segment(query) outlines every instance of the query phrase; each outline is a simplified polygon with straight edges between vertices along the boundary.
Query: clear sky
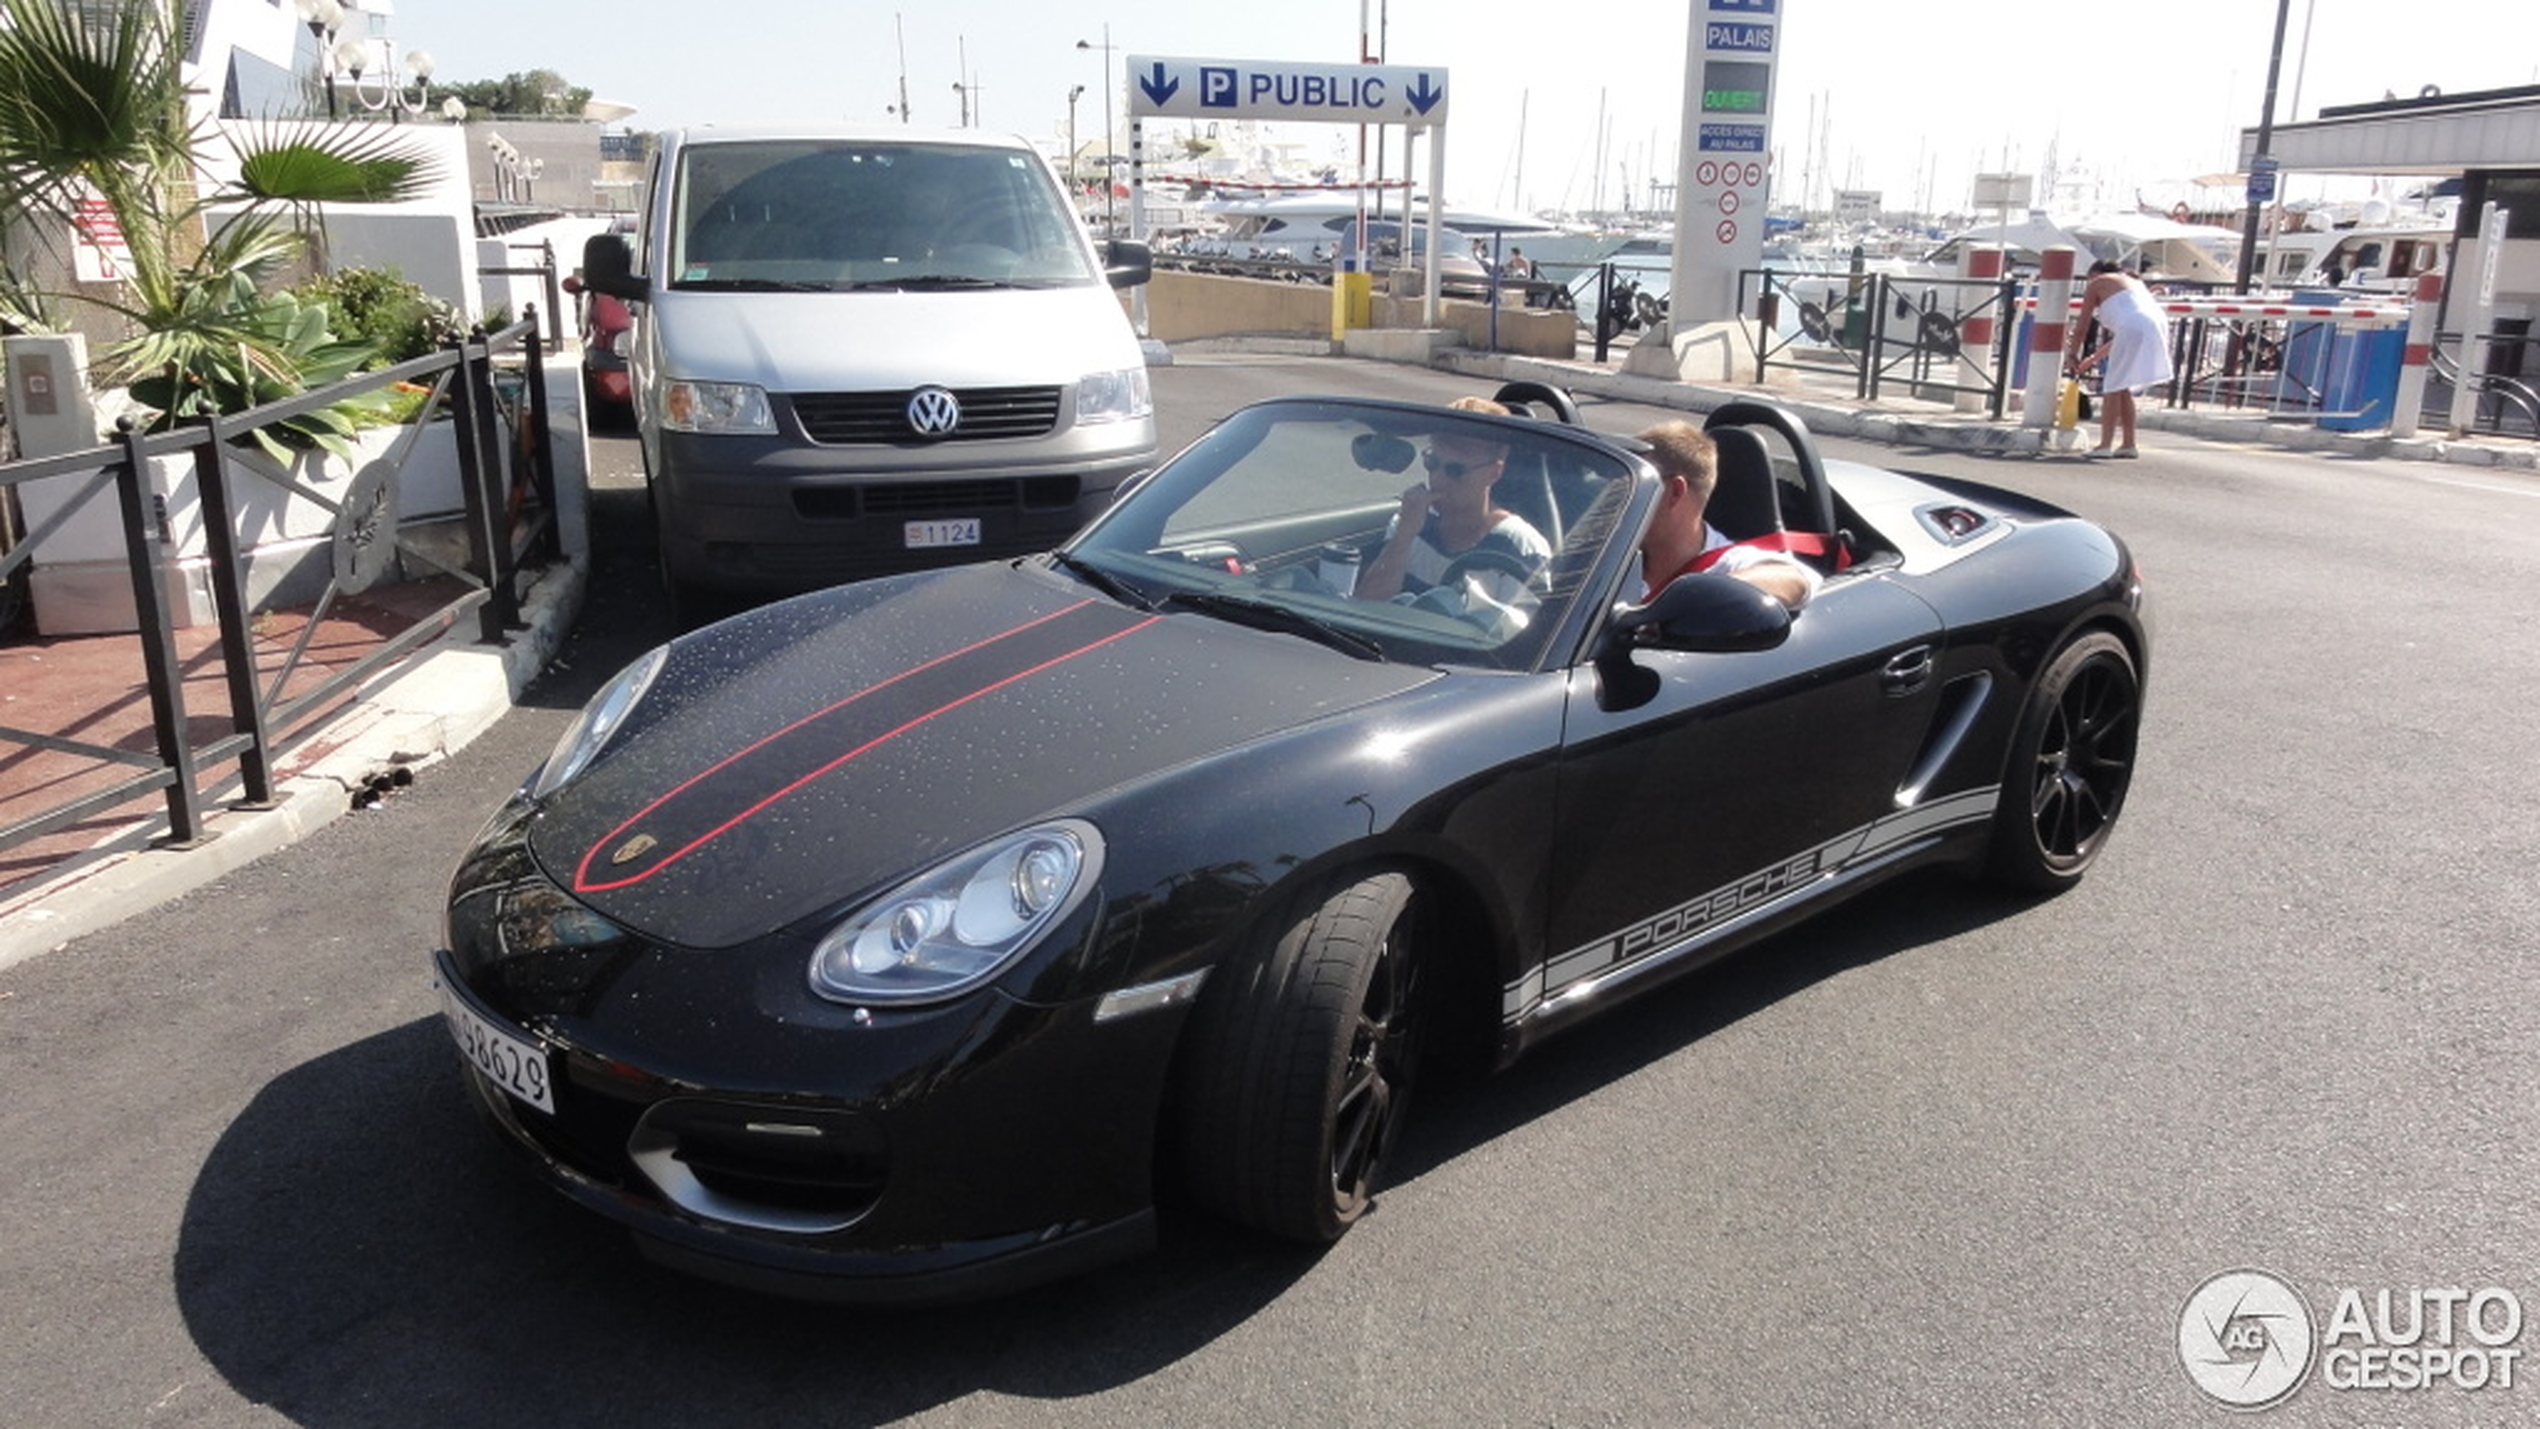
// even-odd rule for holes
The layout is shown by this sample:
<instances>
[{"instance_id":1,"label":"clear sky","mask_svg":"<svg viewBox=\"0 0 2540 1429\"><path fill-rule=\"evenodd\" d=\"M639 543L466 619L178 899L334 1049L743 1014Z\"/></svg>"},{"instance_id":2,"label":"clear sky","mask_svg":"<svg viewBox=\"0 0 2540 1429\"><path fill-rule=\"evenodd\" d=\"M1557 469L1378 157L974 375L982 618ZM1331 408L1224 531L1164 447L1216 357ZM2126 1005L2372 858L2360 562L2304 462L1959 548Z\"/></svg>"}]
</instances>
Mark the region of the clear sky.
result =
<instances>
[{"instance_id":1,"label":"clear sky","mask_svg":"<svg viewBox=\"0 0 2540 1429\"><path fill-rule=\"evenodd\" d=\"M445 79L485 79L542 67L638 110L628 126L892 119L903 81L917 123L957 123L967 87L977 123L1046 140L1066 133L1071 85L1087 86L1076 116L1080 138L1100 138L1108 88L1122 152L1128 146L1120 78L1128 55L1350 63L1367 40L1390 64L1446 66L1452 87L1447 147L1449 201L1480 206L1581 209L1620 204L1626 185L1644 208L1651 177L1674 178L1689 8L1684 0L1231 0L398 0L396 44L431 50ZM2120 4L2013 7L1996 0L1780 0L1780 68L1773 112L1777 196L1842 187L1882 190L1889 207L1963 208L1976 171L2041 172L2051 153L2071 206L2129 205L2136 189L2167 203L2188 179L2230 169L2239 130L2259 122L2277 0L2134 0ZM2524 0L2290 0L2276 119L2433 87L2452 92L2540 83L2540 4ZM1297 125L1279 132L1310 159L1355 161L1357 131Z\"/></svg>"}]
</instances>

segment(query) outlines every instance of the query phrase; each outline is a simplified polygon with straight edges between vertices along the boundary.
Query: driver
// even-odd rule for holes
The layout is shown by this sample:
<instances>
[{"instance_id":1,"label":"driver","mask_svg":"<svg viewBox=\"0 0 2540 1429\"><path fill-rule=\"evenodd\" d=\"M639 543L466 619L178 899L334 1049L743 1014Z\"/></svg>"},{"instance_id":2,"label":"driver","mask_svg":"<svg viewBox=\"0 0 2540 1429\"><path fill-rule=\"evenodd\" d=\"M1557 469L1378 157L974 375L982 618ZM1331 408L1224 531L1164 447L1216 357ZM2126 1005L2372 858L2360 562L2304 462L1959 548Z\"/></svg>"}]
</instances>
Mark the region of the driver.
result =
<instances>
[{"instance_id":1,"label":"driver","mask_svg":"<svg viewBox=\"0 0 2540 1429\"><path fill-rule=\"evenodd\" d=\"M1522 518L1492 502L1492 488L1504 470L1508 447L1464 431L1436 435L1421 454L1428 478L1406 489L1381 547L1352 592L1361 599L1389 600L1401 595L1417 595L1438 586L1458 560L1485 551L1506 559L1468 564L1458 583L1490 604L1507 607L1518 603L1526 582L1553 554L1546 539ZM1487 399L1466 397L1449 404L1453 409L1508 415L1509 408Z\"/></svg>"}]
</instances>

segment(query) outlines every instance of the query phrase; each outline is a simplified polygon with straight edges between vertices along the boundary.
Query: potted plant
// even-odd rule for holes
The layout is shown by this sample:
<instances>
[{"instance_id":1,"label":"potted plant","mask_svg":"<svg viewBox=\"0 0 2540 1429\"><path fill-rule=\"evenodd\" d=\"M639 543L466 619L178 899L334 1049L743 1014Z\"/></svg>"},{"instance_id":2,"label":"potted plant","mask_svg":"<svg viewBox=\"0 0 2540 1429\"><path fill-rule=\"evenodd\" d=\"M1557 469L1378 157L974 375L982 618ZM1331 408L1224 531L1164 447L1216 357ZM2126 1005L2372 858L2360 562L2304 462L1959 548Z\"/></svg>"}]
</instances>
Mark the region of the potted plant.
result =
<instances>
[{"instance_id":1,"label":"potted plant","mask_svg":"<svg viewBox=\"0 0 2540 1429\"><path fill-rule=\"evenodd\" d=\"M335 335L324 307L273 289L277 280L310 252L313 213L325 204L391 202L419 196L435 179L433 161L411 151L394 129L346 124L274 123L247 137L231 136L236 177L207 183L198 162L210 138L190 116L180 51L182 0L128 0L111 8L46 0L0 0L0 212L37 221L25 227L51 245L101 213L118 228L130 265L111 295L74 286L45 292L9 273L0 287L0 317L21 328L50 329L60 304L87 304L119 315L132 334L108 345L102 365L105 384L129 384L158 427L275 400L355 371L375 354L370 345ZM352 414L329 408L255 436L278 459L311 445L338 449L352 433Z\"/></svg>"},{"instance_id":2,"label":"potted plant","mask_svg":"<svg viewBox=\"0 0 2540 1429\"><path fill-rule=\"evenodd\" d=\"M82 326L108 329L94 385L125 389L150 430L252 408L339 380L378 362L377 344L340 332L326 303L289 290L286 283L315 262L316 213L327 204L394 202L420 196L437 180L436 164L393 128L294 120L219 131L192 116L181 50L183 0L66 5L56 0L0 0L0 220L52 255L54 271L76 274L68 235L114 229L117 284L40 283L0 268L0 327L61 333L77 307L105 318ZM36 606L46 632L130 628L119 523L110 501L91 500L38 551ZM246 439L282 468L315 451L350 458L362 409L389 399L384 392L256 429ZM179 623L193 623L209 605L192 573L179 582ZM164 475L170 508L194 501L190 471ZM202 157L224 142L235 157L234 171L209 178ZM171 509L170 529L199 531L188 510ZM30 524L36 516L44 482L24 492ZM171 558L181 566L201 565L181 544ZM47 613L47 588L62 593Z\"/></svg>"}]
</instances>

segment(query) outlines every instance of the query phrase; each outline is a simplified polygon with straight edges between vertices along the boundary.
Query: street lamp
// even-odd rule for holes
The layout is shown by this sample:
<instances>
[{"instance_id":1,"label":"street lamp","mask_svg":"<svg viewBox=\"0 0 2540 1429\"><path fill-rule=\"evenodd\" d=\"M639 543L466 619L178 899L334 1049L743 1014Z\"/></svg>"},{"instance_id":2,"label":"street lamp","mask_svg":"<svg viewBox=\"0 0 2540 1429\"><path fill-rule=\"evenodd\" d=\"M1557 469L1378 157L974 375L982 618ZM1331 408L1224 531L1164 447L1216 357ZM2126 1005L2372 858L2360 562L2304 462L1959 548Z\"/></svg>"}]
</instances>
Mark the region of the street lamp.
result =
<instances>
[{"instance_id":1,"label":"street lamp","mask_svg":"<svg viewBox=\"0 0 2540 1429\"><path fill-rule=\"evenodd\" d=\"M1103 178L1107 236L1117 236L1116 206L1112 168L1116 152L1114 145L1112 121L1111 82L1113 48L1107 20L1103 28L1103 38L1098 48L1103 55L1103 81L1102 95L1105 112L1105 154L1103 158ZM1097 48L1093 42L1081 39L1075 44L1078 51L1091 51Z\"/></svg>"},{"instance_id":2,"label":"street lamp","mask_svg":"<svg viewBox=\"0 0 2540 1429\"><path fill-rule=\"evenodd\" d=\"M404 111L423 112L429 105L429 80L436 67L432 55L420 48L409 51L403 60L416 83L416 95L409 101L392 51L380 46L389 57L380 76L379 96L375 100L363 89L362 80L372 49L371 42L347 37L336 46L338 65L351 76L353 97L368 110L389 112L392 122L401 122Z\"/></svg>"},{"instance_id":3,"label":"street lamp","mask_svg":"<svg viewBox=\"0 0 2540 1429\"><path fill-rule=\"evenodd\" d=\"M338 116L334 83L335 53L334 38L343 21L344 12L340 0L295 0L295 13L308 29L318 49L322 80L330 121Z\"/></svg>"},{"instance_id":4,"label":"street lamp","mask_svg":"<svg viewBox=\"0 0 2540 1429\"><path fill-rule=\"evenodd\" d=\"M1071 191L1075 190L1081 179L1079 167L1080 151L1077 134L1077 106L1086 88L1081 84L1074 84L1068 94L1069 113L1068 126L1068 174ZM1076 201L1071 198L1071 205Z\"/></svg>"},{"instance_id":5,"label":"street lamp","mask_svg":"<svg viewBox=\"0 0 2540 1429\"><path fill-rule=\"evenodd\" d=\"M524 161L517 148L498 134L488 134L484 142L491 156L494 172L495 202L510 202L514 199Z\"/></svg>"},{"instance_id":6,"label":"street lamp","mask_svg":"<svg viewBox=\"0 0 2540 1429\"><path fill-rule=\"evenodd\" d=\"M960 127L971 127L972 121L971 101L972 87L958 80L951 84L959 99L959 119Z\"/></svg>"}]
</instances>

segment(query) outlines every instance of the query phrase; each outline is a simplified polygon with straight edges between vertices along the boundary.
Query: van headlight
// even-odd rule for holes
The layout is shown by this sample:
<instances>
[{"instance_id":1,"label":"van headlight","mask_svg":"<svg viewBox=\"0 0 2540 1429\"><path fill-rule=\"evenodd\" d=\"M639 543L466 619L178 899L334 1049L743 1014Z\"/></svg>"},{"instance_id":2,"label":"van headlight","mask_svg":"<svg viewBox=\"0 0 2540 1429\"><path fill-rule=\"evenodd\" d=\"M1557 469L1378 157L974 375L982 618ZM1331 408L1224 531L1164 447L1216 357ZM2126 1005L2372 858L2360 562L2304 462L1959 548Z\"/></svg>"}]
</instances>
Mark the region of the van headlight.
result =
<instances>
[{"instance_id":1,"label":"van headlight","mask_svg":"<svg viewBox=\"0 0 2540 1429\"><path fill-rule=\"evenodd\" d=\"M776 429L767 395L760 387L749 384L680 380L665 383L660 406L662 427L671 430L700 433L773 435Z\"/></svg>"},{"instance_id":2,"label":"van headlight","mask_svg":"<svg viewBox=\"0 0 2540 1429\"><path fill-rule=\"evenodd\" d=\"M914 1003L945 999L977 987L997 974L1084 900L1100 878L1103 855L1102 837L1091 824L1073 819L1053 821L1006 836L939 865L868 904L822 940L811 959L810 986L823 998L849 1003Z\"/></svg>"},{"instance_id":3,"label":"van headlight","mask_svg":"<svg viewBox=\"0 0 2540 1429\"><path fill-rule=\"evenodd\" d=\"M1143 366L1134 368L1088 374L1077 383L1076 425L1090 425L1143 419L1152 415L1153 407L1148 370Z\"/></svg>"}]
</instances>

